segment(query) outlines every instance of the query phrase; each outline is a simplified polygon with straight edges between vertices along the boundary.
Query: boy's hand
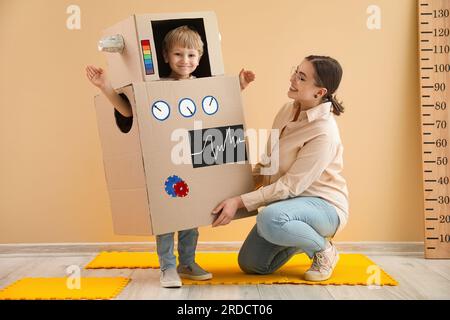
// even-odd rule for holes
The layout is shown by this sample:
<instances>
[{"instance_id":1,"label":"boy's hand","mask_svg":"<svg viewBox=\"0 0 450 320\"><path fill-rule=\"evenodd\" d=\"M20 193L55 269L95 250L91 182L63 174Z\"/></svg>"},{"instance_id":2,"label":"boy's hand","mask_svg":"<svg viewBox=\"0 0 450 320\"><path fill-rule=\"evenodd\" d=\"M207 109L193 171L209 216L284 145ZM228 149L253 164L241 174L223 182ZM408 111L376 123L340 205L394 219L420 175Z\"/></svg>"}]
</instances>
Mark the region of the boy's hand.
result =
<instances>
[{"instance_id":1,"label":"boy's hand","mask_svg":"<svg viewBox=\"0 0 450 320\"><path fill-rule=\"evenodd\" d=\"M242 69L239 74L239 77L241 90L243 90L247 87L249 83L255 80L255 74L251 71Z\"/></svg>"},{"instance_id":2,"label":"boy's hand","mask_svg":"<svg viewBox=\"0 0 450 320\"><path fill-rule=\"evenodd\" d=\"M107 77L104 70L102 68L98 68L94 66L90 65L86 67L86 75L92 84L101 89L105 87L106 86L108 82Z\"/></svg>"}]
</instances>

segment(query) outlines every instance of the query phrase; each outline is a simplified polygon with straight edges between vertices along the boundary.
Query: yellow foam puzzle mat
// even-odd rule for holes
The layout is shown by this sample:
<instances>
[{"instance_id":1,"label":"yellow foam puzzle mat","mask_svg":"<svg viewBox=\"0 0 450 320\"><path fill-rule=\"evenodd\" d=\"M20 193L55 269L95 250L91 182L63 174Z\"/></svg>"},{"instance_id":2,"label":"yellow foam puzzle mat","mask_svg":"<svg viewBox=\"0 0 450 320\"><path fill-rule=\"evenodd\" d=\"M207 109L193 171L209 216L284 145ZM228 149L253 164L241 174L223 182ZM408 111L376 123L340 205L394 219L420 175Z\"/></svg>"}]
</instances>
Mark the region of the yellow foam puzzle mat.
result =
<instances>
[{"instance_id":1,"label":"yellow foam puzzle mat","mask_svg":"<svg viewBox=\"0 0 450 320\"><path fill-rule=\"evenodd\" d=\"M158 257L156 253L146 252L102 252L93 259L89 264L84 267L87 269L118 269L127 268L131 269L140 268L159 268L159 262Z\"/></svg>"},{"instance_id":2,"label":"yellow foam puzzle mat","mask_svg":"<svg viewBox=\"0 0 450 320\"><path fill-rule=\"evenodd\" d=\"M334 270L332 277L326 281L316 282L307 281L303 279L303 275L309 268L312 262L306 254L298 254L293 257L282 267L274 273L270 275L251 275L243 273L239 267L237 261L238 253L215 253L213 254L198 254L196 257L196 262L213 274L213 279L206 281L195 281L183 279L183 284L194 284L198 285L213 284L288 284L347 285L399 285L394 279L368 258L361 254L340 254L340 259Z\"/></svg>"},{"instance_id":3,"label":"yellow foam puzzle mat","mask_svg":"<svg viewBox=\"0 0 450 320\"><path fill-rule=\"evenodd\" d=\"M212 284L301 284L338 285L386 285L395 286L399 283L367 257L361 254L340 254L340 258L331 278L325 281L319 282L312 282L303 280L303 275L311 265L311 261L306 254L300 254L296 255L281 268L274 273L269 275L256 275L246 274L242 272L238 265L237 259L238 255L236 252L226 253L205 253L196 253L196 262L213 274L213 279L205 281L197 281L182 279L183 284L201 285ZM144 252L102 252L85 268L158 268L159 265L156 253Z\"/></svg>"},{"instance_id":4,"label":"yellow foam puzzle mat","mask_svg":"<svg viewBox=\"0 0 450 320\"><path fill-rule=\"evenodd\" d=\"M76 284L70 282L71 280L67 278L23 278L10 285L0 291L0 300L90 300L100 300L113 299L123 290L130 280L130 279L122 277L100 277L96 278L92 277L81 278Z\"/></svg>"}]
</instances>

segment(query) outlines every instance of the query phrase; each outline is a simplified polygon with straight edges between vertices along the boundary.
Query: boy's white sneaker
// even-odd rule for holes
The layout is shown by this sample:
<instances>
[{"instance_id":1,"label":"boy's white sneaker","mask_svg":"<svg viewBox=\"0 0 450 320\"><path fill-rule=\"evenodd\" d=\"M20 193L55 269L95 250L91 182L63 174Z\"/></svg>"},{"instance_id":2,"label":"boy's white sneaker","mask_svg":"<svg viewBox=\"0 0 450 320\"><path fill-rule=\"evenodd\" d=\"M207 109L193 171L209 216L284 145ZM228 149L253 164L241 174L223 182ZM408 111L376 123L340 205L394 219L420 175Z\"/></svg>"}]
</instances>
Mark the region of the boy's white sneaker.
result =
<instances>
[{"instance_id":1,"label":"boy's white sneaker","mask_svg":"<svg viewBox=\"0 0 450 320\"><path fill-rule=\"evenodd\" d=\"M167 288L178 288L182 286L182 283L177 271L176 268L170 268L163 271L161 271L160 278L160 283L162 287Z\"/></svg>"},{"instance_id":2,"label":"boy's white sneaker","mask_svg":"<svg viewBox=\"0 0 450 320\"><path fill-rule=\"evenodd\" d=\"M306 271L304 278L308 281L322 281L326 280L330 278L337 263L339 259L339 255L334 245L330 241L327 249L321 251L314 254L312 266Z\"/></svg>"}]
</instances>

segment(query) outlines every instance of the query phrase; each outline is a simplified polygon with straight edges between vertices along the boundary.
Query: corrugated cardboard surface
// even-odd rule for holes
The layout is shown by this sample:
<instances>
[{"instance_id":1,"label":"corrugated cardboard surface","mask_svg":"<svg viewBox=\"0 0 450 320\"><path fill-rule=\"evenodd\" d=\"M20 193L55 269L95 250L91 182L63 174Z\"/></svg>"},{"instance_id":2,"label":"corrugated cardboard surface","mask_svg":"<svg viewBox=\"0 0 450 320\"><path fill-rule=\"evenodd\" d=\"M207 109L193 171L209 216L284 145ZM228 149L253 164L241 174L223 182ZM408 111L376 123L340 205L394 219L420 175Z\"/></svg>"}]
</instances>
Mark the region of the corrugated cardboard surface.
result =
<instances>
[{"instance_id":1,"label":"corrugated cardboard surface","mask_svg":"<svg viewBox=\"0 0 450 320\"><path fill-rule=\"evenodd\" d=\"M161 43L155 44L153 36L152 21L184 19L193 19L198 18L203 20L207 41L207 48L203 48L208 51L211 75L224 75L224 70L219 30L216 16L214 12L186 12L188 13L147 14L133 15L126 19L103 31L102 37L119 34L124 38L125 46L123 53L111 53L105 52L108 65L108 70L112 86L117 89L127 86L134 82L159 80L158 65L158 60L155 45L161 46ZM150 40L153 63L155 74L151 75L145 75L143 63L143 54L140 42L142 40Z\"/></svg>"},{"instance_id":2,"label":"corrugated cardboard surface","mask_svg":"<svg viewBox=\"0 0 450 320\"><path fill-rule=\"evenodd\" d=\"M204 51L208 50L211 70L211 75L223 75L224 73L220 35L218 27L217 18L214 12L210 11L206 11L204 12L194 12L172 13L150 14L144 14L136 15L136 28L139 39L149 39L154 40L152 34L156 30L152 30L151 25L151 21L195 19L199 18L203 20L206 38L206 42L207 47L204 47ZM145 76L145 81L156 79L160 79L157 77ZM155 53L154 47L155 45L159 46L162 44L152 42L152 54ZM155 58L154 60L154 65L157 65Z\"/></svg>"},{"instance_id":3,"label":"corrugated cardboard surface","mask_svg":"<svg viewBox=\"0 0 450 320\"><path fill-rule=\"evenodd\" d=\"M149 211L147 192L138 125L134 122L131 130L127 133L123 133L116 124L113 107L104 95L99 95L95 97L95 104L97 115L99 133L102 146L105 175L109 193L114 227L115 234L152 235L152 228L151 219ZM123 90L132 105L134 115L135 114L134 95L131 85Z\"/></svg>"},{"instance_id":4,"label":"corrugated cardboard surface","mask_svg":"<svg viewBox=\"0 0 450 320\"><path fill-rule=\"evenodd\" d=\"M124 93L128 96L133 108L133 125L129 133L121 133L115 122L113 108L103 96L96 97L96 106L104 156L105 170L111 202L115 232L122 234L161 234L211 224L214 217L211 212L222 200L251 191L254 187L250 163L230 163L194 168L191 161L183 164L175 164L172 158L173 148L178 145L191 152L189 139L172 141L172 133L178 129L186 131L197 129L200 122L203 129L237 125L242 125L245 129L239 82L236 76L219 76L191 80L138 82L124 89ZM176 175L188 184L189 192L185 197L172 197L165 191L165 182L171 175ZM153 102L164 100L170 107L170 116L164 121L157 120L152 114L151 109ZM178 108L179 101L184 98L190 98L196 105L196 112L192 117L186 118L181 115ZM208 115L202 110L201 102L205 96L214 96L220 105L216 114ZM254 214L241 209L235 218L240 218ZM187 158L191 160L190 153Z\"/></svg>"},{"instance_id":5,"label":"corrugated cardboard surface","mask_svg":"<svg viewBox=\"0 0 450 320\"><path fill-rule=\"evenodd\" d=\"M208 128L244 124L243 112L238 77L225 76L215 77L181 81L158 81L142 83L135 86L137 110L147 182L150 207L152 214L153 229L157 232L166 232L211 224L213 220L211 212L221 201L229 197L252 191L254 187L250 164L241 164L233 163L203 167L194 169L192 163L177 165L173 165L171 157L172 147L181 142L170 141L173 130L180 128L194 130L194 121L202 121L202 128ZM186 197L178 198L172 198L165 192L164 187L165 180L172 175L176 175L183 179L189 186L189 193ZM171 111L169 118L163 121L156 120L151 114L150 108L157 100L163 100L169 104ZM198 107L193 117L185 118L178 112L178 103L181 98L190 98ZM215 97L219 103L218 112L211 116L203 112L201 105L202 99L209 94Z\"/></svg>"},{"instance_id":6,"label":"corrugated cardboard surface","mask_svg":"<svg viewBox=\"0 0 450 320\"><path fill-rule=\"evenodd\" d=\"M109 36L119 34L124 38L125 45L124 49L122 53L109 53L105 52L108 66L108 74L111 81L111 85L116 89L124 87L130 84L134 81L143 81L143 72L140 60L142 56L141 48L138 41L136 28L135 25L135 16L130 16L130 17L103 31L102 36Z\"/></svg>"}]
</instances>

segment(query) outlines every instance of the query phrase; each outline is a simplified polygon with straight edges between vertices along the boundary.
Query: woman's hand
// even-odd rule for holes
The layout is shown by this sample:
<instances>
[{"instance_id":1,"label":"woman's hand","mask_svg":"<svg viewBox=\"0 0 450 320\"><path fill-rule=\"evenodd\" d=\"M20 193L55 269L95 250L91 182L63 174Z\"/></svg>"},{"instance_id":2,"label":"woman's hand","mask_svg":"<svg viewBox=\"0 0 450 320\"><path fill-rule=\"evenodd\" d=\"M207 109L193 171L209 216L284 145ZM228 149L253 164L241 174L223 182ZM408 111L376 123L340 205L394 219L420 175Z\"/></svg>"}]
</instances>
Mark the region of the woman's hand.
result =
<instances>
[{"instance_id":1,"label":"woman's hand","mask_svg":"<svg viewBox=\"0 0 450 320\"><path fill-rule=\"evenodd\" d=\"M241 90L243 90L247 87L249 83L255 80L255 74L251 71L242 69L239 74L239 77Z\"/></svg>"},{"instance_id":2,"label":"woman's hand","mask_svg":"<svg viewBox=\"0 0 450 320\"><path fill-rule=\"evenodd\" d=\"M101 89L105 87L106 86L108 81L105 72L102 68L98 68L94 66L90 65L86 67L86 75L90 82L95 86Z\"/></svg>"},{"instance_id":3,"label":"woman's hand","mask_svg":"<svg viewBox=\"0 0 450 320\"><path fill-rule=\"evenodd\" d=\"M245 207L240 196L231 198L227 199L220 203L212 212L212 214L217 215L220 211L220 214L215 220L211 226L214 227L221 225L225 225L231 222L236 213L237 209Z\"/></svg>"}]
</instances>

